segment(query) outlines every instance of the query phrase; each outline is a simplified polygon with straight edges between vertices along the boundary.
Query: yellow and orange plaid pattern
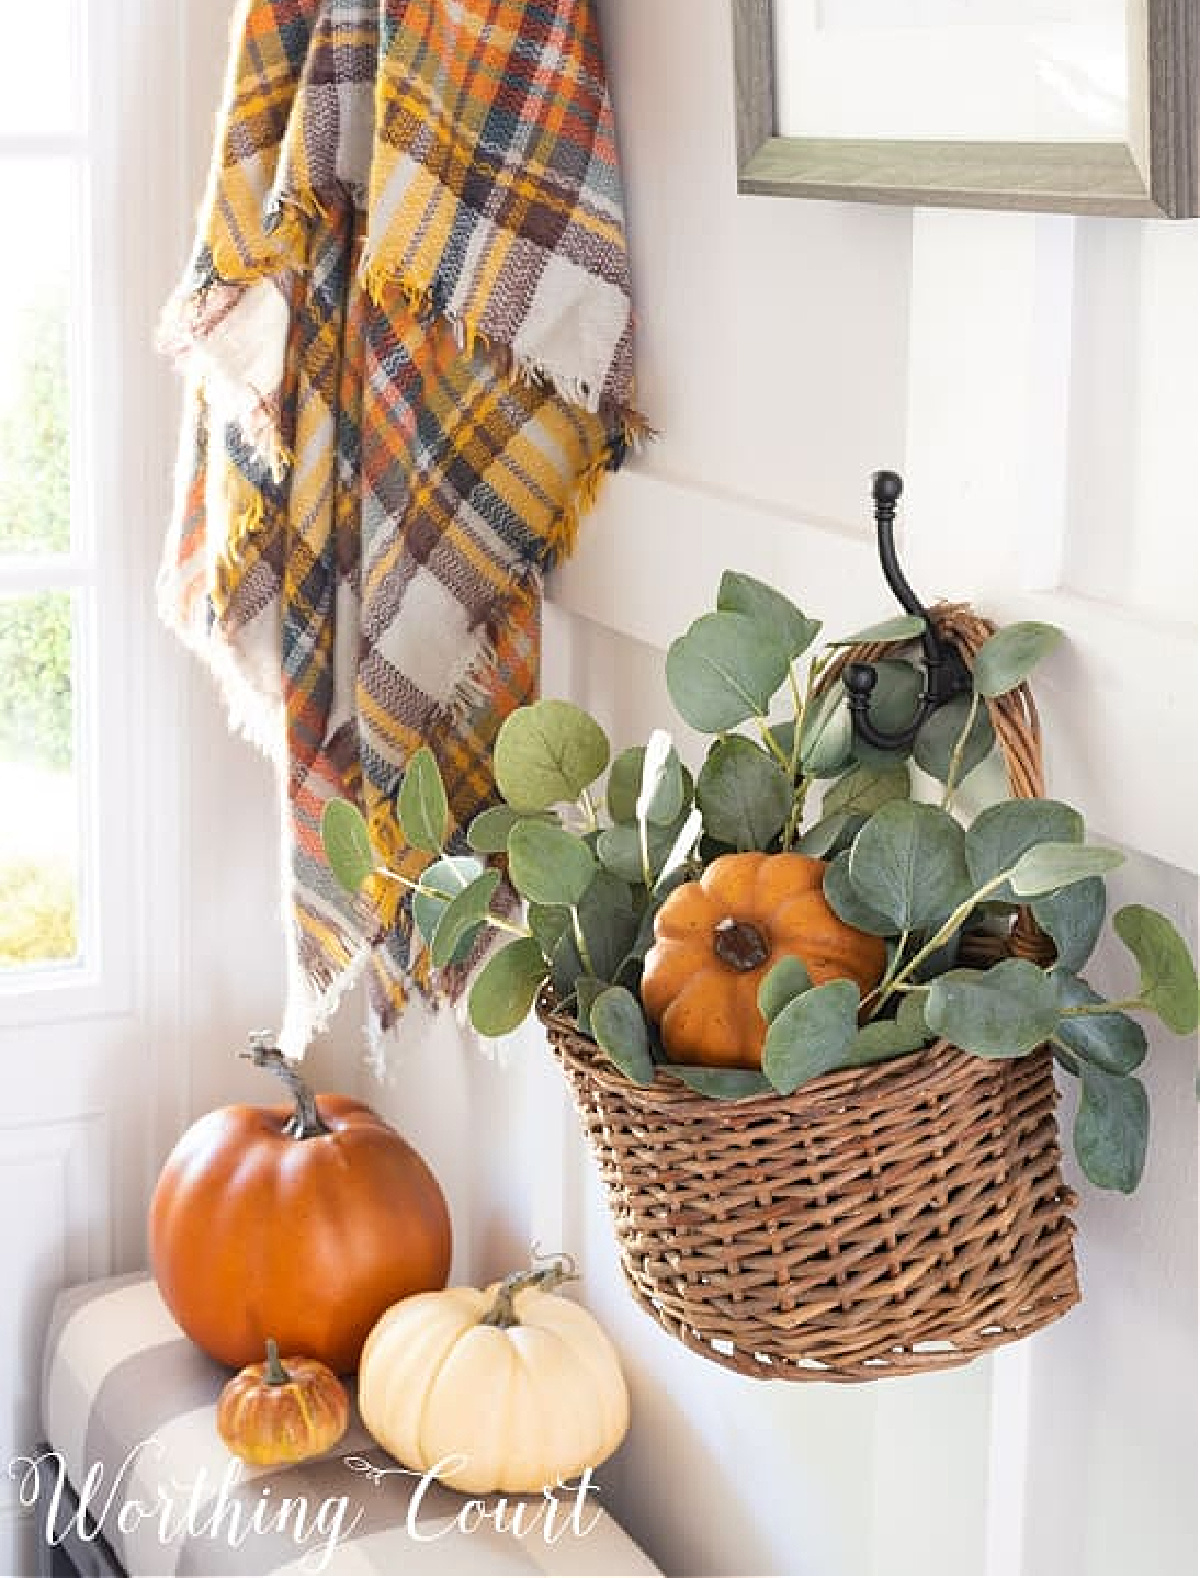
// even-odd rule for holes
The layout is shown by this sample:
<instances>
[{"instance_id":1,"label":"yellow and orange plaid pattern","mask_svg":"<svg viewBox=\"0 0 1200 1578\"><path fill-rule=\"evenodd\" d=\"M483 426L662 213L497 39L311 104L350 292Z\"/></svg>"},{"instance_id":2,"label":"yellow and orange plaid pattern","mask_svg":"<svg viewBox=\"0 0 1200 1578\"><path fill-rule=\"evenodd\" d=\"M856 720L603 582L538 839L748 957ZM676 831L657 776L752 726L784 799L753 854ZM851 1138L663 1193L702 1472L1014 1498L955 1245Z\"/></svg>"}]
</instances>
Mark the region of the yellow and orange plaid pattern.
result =
<instances>
[{"instance_id":1,"label":"yellow and orange plaid pattern","mask_svg":"<svg viewBox=\"0 0 1200 1578\"><path fill-rule=\"evenodd\" d=\"M438 755L459 829L494 796L490 750L504 716L537 693L542 573L572 546L579 514L640 425L632 410L630 299L612 121L593 20L585 0L457 0L454 5L375 0L244 0L235 21L224 101L194 253L162 335L189 377L176 506L159 581L163 614L218 675L236 721L277 759L285 827L290 978L281 1045L298 1055L364 959L376 1024L391 1027L414 985L431 996L458 988L462 975L431 979L404 907L349 898L332 877L320 842L321 816L331 796L351 795L366 811L379 858L413 876L429 857L404 848L393 812L396 789L413 750L428 743Z\"/></svg>"}]
</instances>

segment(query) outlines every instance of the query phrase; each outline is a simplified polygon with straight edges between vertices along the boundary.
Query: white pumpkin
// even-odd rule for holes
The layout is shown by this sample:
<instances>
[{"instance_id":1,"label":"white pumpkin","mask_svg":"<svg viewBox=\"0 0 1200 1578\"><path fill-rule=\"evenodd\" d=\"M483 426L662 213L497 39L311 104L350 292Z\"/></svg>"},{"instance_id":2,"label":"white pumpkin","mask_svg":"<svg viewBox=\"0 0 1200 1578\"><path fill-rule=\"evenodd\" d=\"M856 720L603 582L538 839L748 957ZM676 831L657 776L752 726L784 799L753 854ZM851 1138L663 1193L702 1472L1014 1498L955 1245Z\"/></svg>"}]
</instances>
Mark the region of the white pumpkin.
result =
<instances>
[{"instance_id":1,"label":"white pumpkin","mask_svg":"<svg viewBox=\"0 0 1200 1578\"><path fill-rule=\"evenodd\" d=\"M459 1287L407 1297L385 1312L367 1338L359 1368L359 1407L366 1429L401 1464L465 1493L539 1493L602 1463L623 1440L629 1425L629 1396L615 1349L590 1313L549 1290L572 1273L558 1265L515 1275L484 1290Z\"/></svg>"}]
</instances>

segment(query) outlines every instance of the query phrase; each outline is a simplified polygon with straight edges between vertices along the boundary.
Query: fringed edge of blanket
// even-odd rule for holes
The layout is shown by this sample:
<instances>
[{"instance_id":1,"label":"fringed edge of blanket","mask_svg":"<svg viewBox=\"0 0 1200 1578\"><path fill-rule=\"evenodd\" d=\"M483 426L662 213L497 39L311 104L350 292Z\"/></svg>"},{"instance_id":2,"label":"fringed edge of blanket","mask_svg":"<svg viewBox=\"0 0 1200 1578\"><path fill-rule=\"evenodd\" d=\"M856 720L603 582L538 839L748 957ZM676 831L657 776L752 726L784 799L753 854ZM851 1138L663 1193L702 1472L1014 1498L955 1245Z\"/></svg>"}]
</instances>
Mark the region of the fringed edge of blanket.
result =
<instances>
[{"instance_id":1,"label":"fringed edge of blanket","mask_svg":"<svg viewBox=\"0 0 1200 1578\"><path fill-rule=\"evenodd\" d=\"M452 330L457 345L467 356L482 350L514 382L550 385L565 402L602 417L619 436L625 449L640 450L645 442L657 436L654 428L634 405L631 391L628 399L609 397L570 369L550 365L545 359L519 352L513 344L496 339L477 322L440 301L433 283L410 279L388 261L365 253L359 268L364 286L376 308L386 309L390 297L398 297L410 313L421 322L444 321Z\"/></svg>"},{"instance_id":2,"label":"fringed edge of blanket","mask_svg":"<svg viewBox=\"0 0 1200 1578\"><path fill-rule=\"evenodd\" d=\"M236 311L250 304L254 290L282 291L281 267L250 274L231 280L214 273L207 280L181 288L168 302L157 325L154 343L158 351L169 358L183 378L193 377L213 395L276 482L281 482L293 463L293 456L280 431L279 389L263 390L251 379L231 377L224 369L219 358L209 355L209 343Z\"/></svg>"}]
</instances>

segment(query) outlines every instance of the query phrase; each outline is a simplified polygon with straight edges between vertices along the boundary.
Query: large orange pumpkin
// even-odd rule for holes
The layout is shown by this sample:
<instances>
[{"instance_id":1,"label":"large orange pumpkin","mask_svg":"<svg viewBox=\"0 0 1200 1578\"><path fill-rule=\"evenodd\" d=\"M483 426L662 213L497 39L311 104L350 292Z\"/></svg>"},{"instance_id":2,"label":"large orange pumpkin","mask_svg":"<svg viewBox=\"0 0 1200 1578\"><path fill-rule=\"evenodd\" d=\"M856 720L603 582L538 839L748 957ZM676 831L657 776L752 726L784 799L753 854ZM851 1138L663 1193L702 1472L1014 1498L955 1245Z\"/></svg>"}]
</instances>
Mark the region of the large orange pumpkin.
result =
<instances>
[{"instance_id":1,"label":"large orange pumpkin","mask_svg":"<svg viewBox=\"0 0 1200 1578\"><path fill-rule=\"evenodd\" d=\"M383 1311L407 1294L443 1288L451 1265L451 1229L447 1206L437 1181L418 1153L372 1109L343 1095L314 1095L280 1052L258 1046L253 1060L284 1078L293 1094L294 1106L233 1105L208 1113L187 1130L166 1162L152 1198L149 1221L151 1265L162 1296L183 1330L208 1354L235 1368L260 1360L269 1336L286 1352L317 1358L339 1373L354 1369L366 1336Z\"/></svg>"},{"instance_id":2,"label":"large orange pumpkin","mask_svg":"<svg viewBox=\"0 0 1200 1578\"><path fill-rule=\"evenodd\" d=\"M881 980L887 956L883 941L845 924L828 905L822 887L825 863L799 854L749 852L718 857L697 880L682 884L669 895L655 918L655 941L646 956L641 994L647 1013L657 1023L666 1057L676 1063L759 1068L767 1027L756 1001L763 978L782 957L791 954L803 962L814 986L839 977L854 980L863 996Z\"/></svg>"}]
</instances>

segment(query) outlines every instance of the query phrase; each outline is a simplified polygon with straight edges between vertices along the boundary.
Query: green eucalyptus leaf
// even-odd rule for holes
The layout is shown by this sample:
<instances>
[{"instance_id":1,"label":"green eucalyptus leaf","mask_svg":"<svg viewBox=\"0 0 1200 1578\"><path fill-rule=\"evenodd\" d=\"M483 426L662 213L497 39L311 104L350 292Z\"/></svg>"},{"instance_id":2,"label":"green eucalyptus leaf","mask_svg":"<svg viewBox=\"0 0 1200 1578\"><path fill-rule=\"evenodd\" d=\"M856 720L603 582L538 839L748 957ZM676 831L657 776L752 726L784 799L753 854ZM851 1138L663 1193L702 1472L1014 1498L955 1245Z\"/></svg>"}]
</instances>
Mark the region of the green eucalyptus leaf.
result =
<instances>
[{"instance_id":1,"label":"green eucalyptus leaf","mask_svg":"<svg viewBox=\"0 0 1200 1578\"><path fill-rule=\"evenodd\" d=\"M572 930L569 926L561 935L551 951L549 962L549 971L555 997L562 1002L574 995L577 981L590 973L581 960Z\"/></svg>"},{"instance_id":2,"label":"green eucalyptus leaf","mask_svg":"<svg viewBox=\"0 0 1200 1578\"><path fill-rule=\"evenodd\" d=\"M914 1029L902 1025L897 1021L882 1020L865 1025L859 1030L846 1055L845 1066L860 1067L892 1059L921 1049L929 1038L924 1028Z\"/></svg>"},{"instance_id":3,"label":"green eucalyptus leaf","mask_svg":"<svg viewBox=\"0 0 1200 1578\"><path fill-rule=\"evenodd\" d=\"M321 838L327 859L337 881L347 892L357 893L366 879L375 869L376 864L367 823L361 812L350 802L341 798L328 801L322 816Z\"/></svg>"},{"instance_id":4,"label":"green eucalyptus leaf","mask_svg":"<svg viewBox=\"0 0 1200 1578\"><path fill-rule=\"evenodd\" d=\"M767 732L780 756L790 762L792 758L795 736L795 718L788 718L773 724L769 725Z\"/></svg>"},{"instance_id":5,"label":"green eucalyptus leaf","mask_svg":"<svg viewBox=\"0 0 1200 1578\"><path fill-rule=\"evenodd\" d=\"M931 1029L966 1051L985 1058L1012 1058L1025 1055L1049 1040L1059 1022L1058 992L1047 974L1029 961L1009 958L985 971L957 969L932 982L925 1007L925 1018Z\"/></svg>"},{"instance_id":6,"label":"green eucalyptus leaf","mask_svg":"<svg viewBox=\"0 0 1200 1578\"><path fill-rule=\"evenodd\" d=\"M813 643L821 628L820 621L810 619L785 596L773 588L749 576L727 570L721 580L717 601L718 611L739 613L750 618L771 636L790 661L800 656Z\"/></svg>"},{"instance_id":7,"label":"green eucalyptus leaf","mask_svg":"<svg viewBox=\"0 0 1200 1578\"><path fill-rule=\"evenodd\" d=\"M910 774L906 763L899 763L882 770L875 770L862 765L857 765L833 783L825 793L822 806L823 816L827 817L834 813L870 815L892 801L909 797L911 785Z\"/></svg>"},{"instance_id":8,"label":"green eucalyptus leaf","mask_svg":"<svg viewBox=\"0 0 1200 1578\"><path fill-rule=\"evenodd\" d=\"M634 824L637 819L637 803L641 792L646 753L646 746L628 747L616 757L609 774L606 793L606 804L613 824ZM675 826L682 809L691 803L694 792L694 782L686 766L680 763L681 792L679 809L668 821Z\"/></svg>"},{"instance_id":9,"label":"green eucalyptus leaf","mask_svg":"<svg viewBox=\"0 0 1200 1578\"><path fill-rule=\"evenodd\" d=\"M593 1035L597 1043L617 1068L636 1084L646 1086L653 1082L655 1070L651 1055L647 1025L640 1003L625 987L611 985L598 995L591 1006L590 1017Z\"/></svg>"},{"instance_id":10,"label":"green eucalyptus leaf","mask_svg":"<svg viewBox=\"0 0 1200 1578\"><path fill-rule=\"evenodd\" d=\"M640 922L629 886L607 871L598 870L578 906L579 923L595 973L605 980L612 980L623 960L634 946L639 930Z\"/></svg>"},{"instance_id":11,"label":"green eucalyptus leaf","mask_svg":"<svg viewBox=\"0 0 1200 1578\"><path fill-rule=\"evenodd\" d=\"M730 1069L683 1065L670 1065L667 1072L697 1093L711 1098L735 1100L770 1093L773 1088L766 1076L755 1070L736 1068Z\"/></svg>"},{"instance_id":12,"label":"green eucalyptus leaf","mask_svg":"<svg viewBox=\"0 0 1200 1578\"><path fill-rule=\"evenodd\" d=\"M703 834L703 820L701 812L696 808L682 817L676 836L664 860L658 869L652 891L655 897L663 898L675 887L695 874L691 868L693 855Z\"/></svg>"},{"instance_id":13,"label":"green eucalyptus leaf","mask_svg":"<svg viewBox=\"0 0 1200 1578\"><path fill-rule=\"evenodd\" d=\"M701 616L686 633L671 644L666 659L666 681L671 698L680 715L695 728L707 733L723 732L754 716L766 716L771 699L787 675L789 661L772 635L746 614L720 612Z\"/></svg>"},{"instance_id":14,"label":"green eucalyptus leaf","mask_svg":"<svg viewBox=\"0 0 1200 1578\"><path fill-rule=\"evenodd\" d=\"M844 851L828 863L823 880L824 895L836 915L848 925L876 936L894 936L899 929L888 916L873 908L859 894L850 876L850 851Z\"/></svg>"},{"instance_id":15,"label":"green eucalyptus leaf","mask_svg":"<svg viewBox=\"0 0 1200 1578\"><path fill-rule=\"evenodd\" d=\"M529 820L541 820L551 825L551 817L519 811L507 805L497 805L486 809L473 818L467 830L467 839L471 848L480 854L493 854L506 853L509 835L518 822Z\"/></svg>"},{"instance_id":16,"label":"green eucalyptus leaf","mask_svg":"<svg viewBox=\"0 0 1200 1578\"><path fill-rule=\"evenodd\" d=\"M928 990L906 991L902 994L895 1021L898 1027L909 1036L918 1038L921 1044L929 1041L933 1034L926 1021L925 1010L928 994Z\"/></svg>"},{"instance_id":17,"label":"green eucalyptus leaf","mask_svg":"<svg viewBox=\"0 0 1200 1578\"><path fill-rule=\"evenodd\" d=\"M757 995L758 1008L768 1025L790 1001L813 986L807 969L802 961L794 955L783 955L770 969L759 984Z\"/></svg>"},{"instance_id":18,"label":"green eucalyptus leaf","mask_svg":"<svg viewBox=\"0 0 1200 1578\"><path fill-rule=\"evenodd\" d=\"M1145 1089L1137 1077L1117 1075L1087 1063L1080 1068L1081 1094L1074 1127L1074 1149L1085 1176L1098 1187L1130 1193L1138 1186L1144 1167L1149 1127L1149 1108Z\"/></svg>"},{"instance_id":19,"label":"green eucalyptus leaf","mask_svg":"<svg viewBox=\"0 0 1200 1578\"><path fill-rule=\"evenodd\" d=\"M504 1035L516 1029L528 1015L546 974L546 966L538 943L533 938L522 938L501 949L488 960L472 985L468 999L468 1014L474 1028L482 1035L491 1037Z\"/></svg>"},{"instance_id":20,"label":"green eucalyptus leaf","mask_svg":"<svg viewBox=\"0 0 1200 1578\"><path fill-rule=\"evenodd\" d=\"M1012 871L1011 888L1019 898L1029 898L1053 892L1089 878L1097 877L1122 864L1125 858L1119 851L1097 846L1083 846L1072 843L1049 842L1036 845L1021 856Z\"/></svg>"},{"instance_id":21,"label":"green eucalyptus leaf","mask_svg":"<svg viewBox=\"0 0 1200 1578\"><path fill-rule=\"evenodd\" d=\"M1050 975L1056 987L1062 1016L1055 1037L1087 1062L1119 1075L1129 1074L1143 1062L1147 1051L1147 1040L1143 1027L1123 1012L1070 1014L1072 1008L1084 1007L1093 1008L1107 1001L1078 976L1057 968Z\"/></svg>"},{"instance_id":22,"label":"green eucalyptus leaf","mask_svg":"<svg viewBox=\"0 0 1200 1578\"><path fill-rule=\"evenodd\" d=\"M789 1094L808 1080L841 1066L858 1030L859 993L856 985L849 980L837 979L811 989L792 999L770 1023L763 1051L762 1068L775 1090L782 1094Z\"/></svg>"},{"instance_id":23,"label":"green eucalyptus leaf","mask_svg":"<svg viewBox=\"0 0 1200 1578\"><path fill-rule=\"evenodd\" d=\"M788 775L765 751L746 738L735 735L719 740L709 753L697 779L696 796L707 834L741 851L764 850L781 831L791 805L792 791Z\"/></svg>"},{"instance_id":24,"label":"green eucalyptus leaf","mask_svg":"<svg viewBox=\"0 0 1200 1578\"><path fill-rule=\"evenodd\" d=\"M1114 930L1134 956L1141 970L1141 994L1149 1008L1176 1034L1187 1035L1195 1032L1200 1016L1200 999L1196 969L1186 944L1172 923L1161 913L1140 905L1129 905L1116 912L1113 918Z\"/></svg>"},{"instance_id":25,"label":"green eucalyptus leaf","mask_svg":"<svg viewBox=\"0 0 1200 1578\"><path fill-rule=\"evenodd\" d=\"M915 615L904 615L894 617L872 625L851 635L829 642L831 647L842 647L906 641L918 638L926 631L926 619Z\"/></svg>"},{"instance_id":26,"label":"green eucalyptus leaf","mask_svg":"<svg viewBox=\"0 0 1200 1578\"><path fill-rule=\"evenodd\" d=\"M1090 877L1055 892L1036 897L1030 905L1034 919L1055 945L1057 963L1066 970L1076 972L1082 969L1091 955L1101 932L1107 905L1106 888L1102 877Z\"/></svg>"},{"instance_id":27,"label":"green eucalyptus leaf","mask_svg":"<svg viewBox=\"0 0 1200 1578\"><path fill-rule=\"evenodd\" d=\"M922 929L944 919L971 891L965 863L963 827L939 808L899 799L885 805L872 816L856 838L850 851L849 874L853 887L865 904L890 920L894 931Z\"/></svg>"},{"instance_id":28,"label":"green eucalyptus leaf","mask_svg":"<svg viewBox=\"0 0 1200 1578\"><path fill-rule=\"evenodd\" d=\"M610 759L610 745L602 729L586 712L571 703L557 700L544 700L514 710L501 726L494 746L493 765L497 784L505 800L519 810L540 811L562 802L573 802L602 774Z\"/></svg>"},{"instance_id":29,"label":"green eucalyptus leaf","mask_svg":"<svg viewBox=\"0 0 1200 1578\"><path fill-rule=\"evenodd\" d=\"M508 846L509 872L513 884L524 898L537 903L573 906L581 900L597 870L596 859L583 839L559 827L530 820L518 823L510 833Z\"/></svg>"},{"instance_id":30,"label":"green eucalyptus leaf","mask_svg":"<svg viewBox=\"0 0 1200 1578\"><path fill-rule=\"evenodd\" d=\"M614 760L608 778L606 793L606 803L613 823L633 823L636 819L636 805L640 791L646 751L645 746L631 746L620 752Z\"/></svg>"},{"instance_id":31,"label":"green eucalyptus leaf","mask_svg":"<svg viewBox=\"0 0 1200 1578\"><path fill-rule=\"evenodd\" d=\"M913 759L922 770L943 784L948 781L954 753L966 730L956 781L960 782L990 755L995 745L995 734L987 708L978 706L968 732L967 725L971 707L971 696L960 694L932 713L919 728L913 747Z\"/></svg>"},{"instance_id":32,"label":"green eucalyptus leaf","mask_svg":"<svg viewBox=\"0 0 1200 1578\"><path fill-rule=\"evenodd\" d=\"M602 868L628 883L644 884L641 833L636 825L624 824L603 830L597 843L597 856ZM650 862L651 877L654 873L655 835L657 830L651 829L646 836ZM665 841L659 833L659 847Z\"/></svg>"},{"instance_id":33,"label":"green eucalyptus leaf","mask_svg":"<svg viewBox=\"0 0 1200 1578\"><path fill-rule=\"evenodd\" d=\"M621 824L604 830L597 841L597 856L602 867L627 883L639 887L645 887L641 829L636 825ZM684 812L673 825L664 827L648 824L646 834L652 885L664 868L688 819Z\"/></svg>"},{"instance_id":34,"label":"green eucalyptus leaf","mask_svg":"<svg viewBox=\"0 0 1200 1578\"><path fill-rule=\"evenodd\" d=\"M424 941L431 946L446 913L455 900L486 873L483 864L472 856L445 856L426 867L420 875L420 888L413 893L412 910L414 924Z\"/></svg>"},{"instance_id":35,"label":"green eucalyptus leaf","mask_svg":"<svg viewBox=\"0 0 1200 1578\"><path fill-rule=\"evenodd\" d=\"M1037 845L1047 843L1081 844L1084 836L1084 822L1078 811L1064 803L1046 799L1031 798L1006 800L987 808L976 817L966 834L966 860L973 888L978 890L1015 866L1026 853ZM992 901L1017 902L1017 897L1009 882L987 894Z\"/></svg>"},{"instance_id":36,"label":"green eucalyptus leaf","mask_svg":"<svg viewBox=\"0 0 1200 1578\"><path fill-rule=\"evenodd\" d=\"M1042 658L1058 644L1064 634L1056 627L1035 621L1024 621L1001 629L983 643L974 659L974 684L980 695L989 698L996 698L1015 688L1025 680Z\"/></svg>"},{"instance_id":37,"label":"green eucalyptus leaf","mask_svg":"<svg viewBox=\"0 0 1200 1578\"><path fill-rule=\"evenodd\" d=\"M640 789L635 804L635 815L638 820L646 820L653 824L669 826L676 824L684 807L685 793L685 776L679 756L665 730L654 730L643 753Z\"/></svg>"},{"instance_id":38,"label":"green eucalyptus leaf","mask_svg":"<svg viewBox=\"0 0 1200 1578\"><path fill-rule=\"evenodd\" d=\"M849 849L868 817L860 813L836 813L824 817L807 829L794 845L796 851L814 858L830 860Z\"/></svg>"},{"instance_id":39,"label":"green eucalyptus leaf","mask_svg":"<svg viewBox=\"0 0 1200 1578\"><path fill-rule=\"evenodd\" d=\"M468 953L489 913L491 902L500 881L500 872L490 869L468 884L446 907L429 943L431 961L436 968L446 967Z\"/></svg>"},{"instance_id":40,"label":"green eucalyptus leaf","mask_svg":"<svg viewBox=\"0 0 1200 1578\"><path fill-rule=\"evenodd\" d=\"M839 687L830 687L806 715L801 733L800 764L804 775L811 778L837 777L852 763L854 739L851 717L845 692Z\"/></svg>"},{"instance_id":41,"label":"green eucalyptus leaf","mask_svg":"<svg viewBox=\"0 0 1200 1578\"><path fill-rule=\"evenodd\" d=\"M435 854L441 854L446 839L449 820L449 806L438 763L429 747L421 747L412 756L405 770L397 796L396 813L401 832L412 847Z\"/></svg>"},{"instance_id":42,"label":"green eucalyptus leaf","mask_svg":"<svg viewBox=\"0 0 1200 1578\"><path fill-rule=\"evenodd\" d=\"M610 985L606 981L587 975L581 975L575 980L574 993L576 1001L576 1024L580 1033L594 1039L591 1024L591 1010L597 998Z\"/></svg>"},{"instance_id":43,"label":"green eucalyptus leaf","mask_svg":"<svg viewBox=\"0 0 1200 1578\"><path fill-rule=\"evenodd\" d=\"M546 960L550 960L563 934L570 930L571 920L570 909L561 906L529 903L527 907L527 923L531 933L538 942Z\"/></svg>"},{"instance_id":44,"label":"green eucalyptus leaf","mask_svg":"<svg viewBox=\"0 0 1200 1578\"><path fill-rule=\"evenodd\" d=\"M571 995L578 979L589 974L611 983L636 943L641 922L636 912L629 886L608 871L598 870L577 908L578 924L587 948L589 963L586 967L579 952L569 909L553 909L540 913L536 927L531 906L530 929L552 943L545 955L550 959L555 990L561 996ZM551 930L561 918L561 925L553 937Z\"/></svg>"}]
</instances>

